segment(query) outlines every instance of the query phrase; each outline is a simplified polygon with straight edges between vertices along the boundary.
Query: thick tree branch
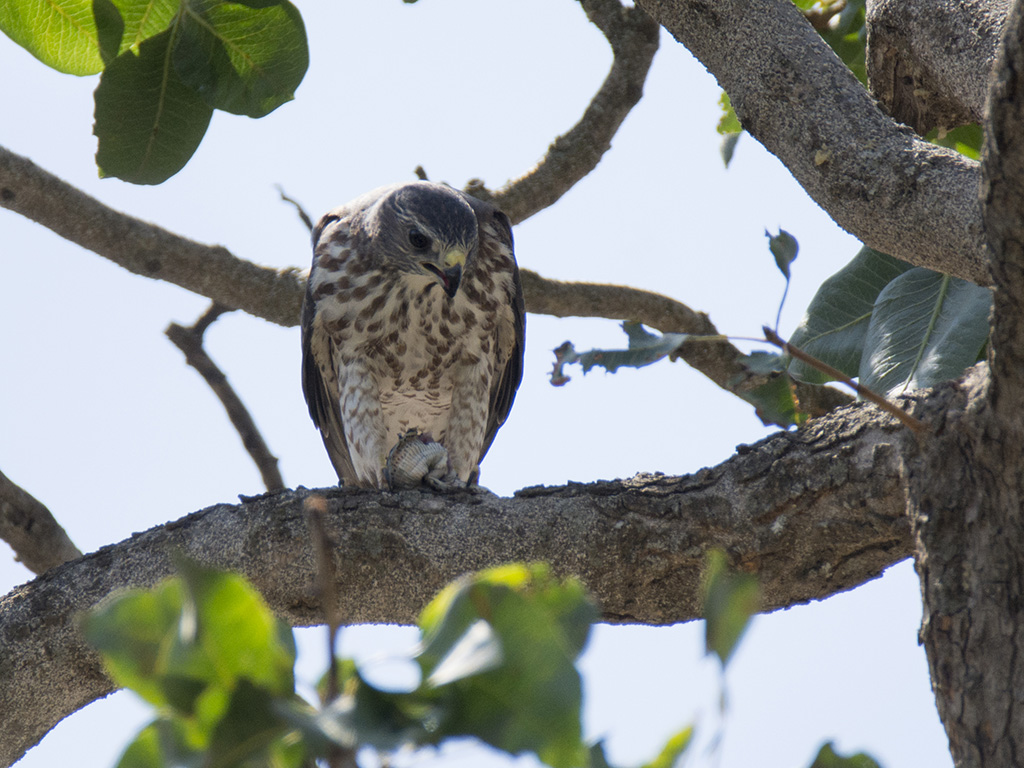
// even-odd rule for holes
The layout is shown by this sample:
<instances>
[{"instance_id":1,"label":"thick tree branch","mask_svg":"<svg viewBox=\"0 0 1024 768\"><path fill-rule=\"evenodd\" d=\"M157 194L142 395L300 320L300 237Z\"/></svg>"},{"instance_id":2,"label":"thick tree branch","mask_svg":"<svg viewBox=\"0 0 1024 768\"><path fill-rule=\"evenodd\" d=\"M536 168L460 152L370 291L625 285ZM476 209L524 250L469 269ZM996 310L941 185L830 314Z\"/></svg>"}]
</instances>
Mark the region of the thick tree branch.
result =
<instances>
[{"instance_id":1,"label":"thick tree branch","mask_svg":"<svg viewBox=\"0 0 1024 768\"><path fill-rule=\"evenodd\" d=\"M870 0L867 4L867 68L871 91L893 117L913 127L922 135L934 128L950 128L982 121L988 92L988 79L994 63L1008 4L1007 0L928 0L924 2L908 2L904 0Z\"/></svg>"},{"instance_id":2,"label":"thick tree branch","mask_svg":"<svg viewBox=\"0 0 1024 768\"><path fill-rule=\"evenodd\" d=\"M200 244L114 210L27 160L0 146L0 205L41 224L59 235L112 261L133 273L170 282L209 298L231 309L239 309L284 326L297 325L304 287L298 270L275 271L235 257L224 247Z\"/></svg>"},{"instance_id":3,"label":"thick tree branch","mask_svg":"<svg viewBox=\"0 0 1024 768\"><path fill-rule=\"evenodd\" d=\"M579 0L591 22L601 30L611 45L614 57L610 72L578 122L569 132L555 139L544 156L532 170L492 193L478 180L470 181L465 191L477 197L494 202L508 215L513 223L518 223L551 205L596 167L625 118L642 96L644 83L659 42L659 26L640 9L623 7L618 0Z\"/></svg>"},{"instance_id":4,"label":"thick tree branch","mask_svg":"<svg viewBox=\"0 0 1024 768\"><path fill-rule=\"evenodd\" d=\"M984 214L993 281L996 289L992 344L994 385L1005 398L998 407L1010 409L1024 400L1024 384L1021 373L1024 362L1024 224L1024 145L1021 140L1024 129L1024 9L1016 2L1007 21L1000 55L991 83L988 129L986 133L983 160L983 182ZM1020 411L1006 410L1001 415L1015 420Z\"/></svg>"},{"instance_id":5,"label":"thick tree branch","mask_svg":"<svg viewBox=\"0 0 1024 768\"><path fill-rule=\"evenodd\" d=\"M203 348L203 336L207 328L221 315L229 310L214 303L193 326L187 328L172 322L164 333L184 353L187 363L199 373L214 392L224 407L231 422L238 433L246 450L254 462L268 491L284 490L285 486L278 467L278 459L271 453L248 410L230 384L224 374Z\"/></svg>"},{"instance_id":6,"label":"thick tree branch","mask_svg":"<svg viewBox=\"0 0 1024 768\"><path fill-rule=\"evenodd\" d=\"M218 505L149 531L58 568L0 600L0 710L5 713L0 765L8 765L64 716L112 690L96 656L83 645L74 618L118 589L151 586L172 573L171 552L179 552L208 565L240 572L253 581L277 612L296 625L324 621L303 502L316 492L327 497L326 533L333 542L341 612L348 622L411 622L437 589L462 573L503 562L546 560L560 573L579 575L599 602L605 621L668 624L698 617L701 567L708 547L724 547L734 564L759 576L766 610L822 598L871 579L912 551L905 515L898 444L905 432L873 407L852 405L798 432L785 432L745 448L724 464L685 477L641 476L625 481L526 489L509 499L469 494L442 497L417 491L394 494L358 490L292 491L265 495L237 506Z\"/></svg>"},{"instance_id":7,"label":"thick tree branch","mask_svg":"<svg viewBox=\"0 0 1024 768\"><path fill-rule=\"evenodd\" d=\"M81 553L46 507L0 472L0 537L10 545L19 561L37 575L65 562L81 557Z\"/></svg>"},{"instance_id":8,"label":"thick tree branch","mask_svg":"<svg viewBox=\"0 0 1024 768\"><path fill-rule=\"evenodd\" d=\"M840 225L871 247L909 262L987 284L988 273L982 248L982 228L977 194L979 179L978 165L956 153L927 143L880 111L872 98L789 0L637 0L639 4L686 46L716 77L728 94L744 128L781 160L807 192Z\"/></svg>"}]
</instances>

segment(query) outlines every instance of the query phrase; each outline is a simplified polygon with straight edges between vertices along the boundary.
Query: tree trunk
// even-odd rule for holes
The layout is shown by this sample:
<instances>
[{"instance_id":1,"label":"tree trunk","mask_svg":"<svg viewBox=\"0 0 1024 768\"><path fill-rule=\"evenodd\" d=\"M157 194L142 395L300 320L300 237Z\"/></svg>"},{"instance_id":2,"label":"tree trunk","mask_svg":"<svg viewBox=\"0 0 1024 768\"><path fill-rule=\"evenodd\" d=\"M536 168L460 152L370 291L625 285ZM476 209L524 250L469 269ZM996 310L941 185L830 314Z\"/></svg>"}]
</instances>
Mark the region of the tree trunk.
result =
<instances>
[{"instance_id":1,"label":"tree trunk","mask_svg":"<svg viewBox=\"0 0 1024 768\"><path fill-rule=\"evenodd\" d=\"M937 434L927 439L916 456L907 462L910 509L916 539L918 572L921 579L924 610L921 638L926 648L938 710L949 737L956 766L1018 766L1024 755L1024 665L1016 663L1024 656L1024 623L1021 612L1024 589L1024 521L1019 514L1022 488L1020 423L1007 424L993 403L993 387L982 367L974 377L946 389L946 402L931 400L933 419L918 413L936 427Z\"/></svg>"},{"instance_id":2,"label":"tree trunk","mask_svg":"<svg viewBox=\"0 0 1024 768\"><path fill-rule=\"evenodd\" d=\"M1024 758L1024 646L1024 520L1020 515L1024 492L1024 280L1024 148L1020 139L1024 125L1024 47L1021 39L1024 4L1018 0L1009 12L989 94L986 140L982 165L982 202L995 298L988 376L982 366L960 385L947 387L944 398L930 398L923 418L935 426L935 435L922 442L907 460L909 507L916 539L917 561L924 601L924 620L921 636L927 652L936 699L957 767L1019 766Z\"/></svg>"}]
</instances>

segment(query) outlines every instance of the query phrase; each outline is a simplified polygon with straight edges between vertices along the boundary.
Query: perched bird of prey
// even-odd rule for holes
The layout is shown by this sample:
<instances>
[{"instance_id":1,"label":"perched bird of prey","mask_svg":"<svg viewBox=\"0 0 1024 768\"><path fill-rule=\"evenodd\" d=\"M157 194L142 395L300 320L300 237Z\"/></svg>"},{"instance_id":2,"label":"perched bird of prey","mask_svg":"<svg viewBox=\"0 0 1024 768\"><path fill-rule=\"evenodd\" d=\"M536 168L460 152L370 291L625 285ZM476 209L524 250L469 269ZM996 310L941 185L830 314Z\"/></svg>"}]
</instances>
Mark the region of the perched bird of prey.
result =
<instances>
[{"instance_id":1,"label":"perched bird of prey","mask_svg":"<svg viewBox=\"0 0 1024 768\"><path fill-rule=\"evenodd\" d=\"M303 389L312 419L318 427L337 474L344 485L381 488L426 483L441 490L476 483L480 463L509 412L522 376L524 345L524 305L509 219L497 208L444 185L421 181L378 188L324 215L313 231L314 255L302 313ZM412 478L405 462L400 473L390 463L412 452Z\"/></svg>"}]
</instances>

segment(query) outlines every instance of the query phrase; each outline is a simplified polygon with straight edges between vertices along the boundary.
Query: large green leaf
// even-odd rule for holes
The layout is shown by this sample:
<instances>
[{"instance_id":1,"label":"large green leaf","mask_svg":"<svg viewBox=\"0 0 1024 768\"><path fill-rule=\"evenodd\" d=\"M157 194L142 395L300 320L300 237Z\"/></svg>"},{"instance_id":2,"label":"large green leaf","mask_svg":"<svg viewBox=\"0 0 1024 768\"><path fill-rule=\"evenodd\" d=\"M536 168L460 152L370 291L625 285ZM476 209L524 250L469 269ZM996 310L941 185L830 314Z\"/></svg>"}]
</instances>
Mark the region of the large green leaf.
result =
<instances>
[{"instance_id":1,"label":"large green leaf","mask_svg":"<svg viewBox=\"0 0 1024 768\"><path fill-rule=\"evenodd\" d=\"M213 111L194 90L182 82L171 64L171 52L175 31L173 27L140 43L137 53L129 49L112 61L103 74L95 94L96 103L94 132L99 140L96 158L101 174L140 184L158 184L178 172L193 155L206 131Z\"/></svg>"},{"instance_id":2,"label":"large green leaf","mask_svg":"<svg viewBox=\"0 0 1024 768\"><path fill-rule=\"evenodd\" d=\"M813 299L801 323L788 341L853 378L859 375L865 340L876 299L885 287L898 276L911 268L909 264L864 247L848 265L824 282ZM789 371L795 378L814 383L823 383L829 380L826 375L798 360L790 362Z\"/></svg>"},{"instance_id":3,"label":"large green leaf","mask_svg":"<svg viewBox=\"0 0 1024 768\"><path fill-rule=\"evenodd\" d=\"M245 2L226 2L222 0L185 0L179 35L174 48L173 59L178 75L212 107L252 117L262 117L292 98L308 67L308 50L304 26L298 10L287 0L249 0Z\"/></svg>"},{"instance_id":4,"label":"large green leaf","mask_svg":"<svg viewBox=\"0 0 1024 768\"><path fill-rule=\"evenodd\" d=\"M151 590L126 592L82 619L86 638L102 653L112 677L119 685L130 687L160 709L162 717L142 731L123 756L120 765L129 768L173 765L227 768L246 764L251 759L262 765L298 766L305 753L282 739L292 727L280 709L295 702L293 670L296 651L289 626L274 616L253 587L238 575L215 572L184 561L178 565L182 575Z\"/></svg>"},{"instance_id":5,"label":"large green leaf","mask_svg":"<svg viewBox=\"0 0 1024 768\"><path fill-rule=\"evenodd\" d=\"M294 691L293 671L296 652L291 628L271 611L255 588L239 575L205 569L190 563L183 563L180 568L196 611L196 632L193 640L210 661L221 681L231 686L240 680L247 680L279 695L288 695Z\"/></svg>"},{"instance_id":6,"label":"large green leaf","mask_svg":"<svg viewBox=\"0 0 1024 768\"><path fill-rule=\"evenodd\" d=\"M168 660L178 625L184 598L184 591L180 581L169 581L151 590L126 593L107 603L83 618L83 630L87 641L103 654L110 676L120 686L132 689L150 703L159 707L169 706L171 701L166 691L164 675L169 671Z\"/></svg>"},{"instance_id":7,"label":"large green leaf","mask_svg":"<svg viewBox=\"0 0 1024 768\"><path fill-rule=\"evenodd\" d=\"M88 75L98 73L103 69L93 8L93 0L1 0L0 5L0 30L45 64L61 72L77 75Z\"/></svg>"},{"instance_id":8,"label":"large green leaf","mask_svg":"<svg viewBox=\"0 0 1024 768\"><path fill-rule=\"evenodd\" d=\"M200 751L189 747L186 730L181 722L170 718L159 718L141 730L123 752L115 768L166 768L171 765L177 768L201 768L204 764L204 754Z\"/></svg>"},{"instance_id":9,"label":"large green leaf","mask_svg":"<svg viewBox=\"0 0 1024 768\"><path fill-rule=\"evenodd\" d=\"M137 51L143 41L162 32L170 26L180 7L180 0L94 0L94 6L104 60L108 63L122 53L128 50Z\"/></svg>"},{"instance_id":10,"label":"large green leaf","mask_svg":"<svg viewBox=\"0 0 1024 768\"><path fill-rule=\"evenodd\" d=\"M574 662L585 644L592 623L598 615L577 581L560 582L543 566L514 565L483 572L446 590L425 610L421 622L425 635L423 651L418 658L425 678L419 693L435 702L436 737L474 736L497 748L515 754L532 751L553 768L569 768L585 762L587 751L580 738L581 683Z\"/></svg>"},{"instance_id":11,"label":"large green leaf","mask_svg":"<svg viewBox=\"0 0 1024 768\"><path fill-rule=\"evenodd\" d=\"M879 295L869 325L860 367L860 383L887 397L911 389L927 387L958 376L969 366L976 362L987 340L992 299L989 290L963 280L921 268L914 268L893 280Z\"/></svg>"},{"instance_id":12,"label":"large green leaf","mask_svg":"<svg viewBox=\"0 0 1024 768\"><path fill-rule=\"evenodd\" d=\"M293 671L295 648L290 628L273 614L252 587L239 576L214 572L184 563L184 577L168 581L151 590L127 592L85 617L83 626L87 640L103 654L113 678L120 685L133 689L151 703L190 715L199 707L210 706L209 699L200 699L208 689L222 689L221 708L228 705L228 694L243 678L282 696L294 691Z\"/></svg>"}]
</instances>

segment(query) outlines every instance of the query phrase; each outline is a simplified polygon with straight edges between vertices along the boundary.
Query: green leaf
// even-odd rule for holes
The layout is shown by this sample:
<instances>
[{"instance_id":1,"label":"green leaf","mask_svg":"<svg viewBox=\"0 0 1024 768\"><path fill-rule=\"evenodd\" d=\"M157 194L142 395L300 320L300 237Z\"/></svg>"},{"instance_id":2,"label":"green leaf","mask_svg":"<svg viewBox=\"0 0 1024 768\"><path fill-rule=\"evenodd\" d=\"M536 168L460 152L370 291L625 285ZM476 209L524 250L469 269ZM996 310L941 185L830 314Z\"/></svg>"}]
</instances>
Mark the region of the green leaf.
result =
<instances>
[{"instance_id":1,"label":"green leaf","mask_svg":"<svg viewBox=\"0 0 1024 768\"><path fill-rule=\"evenodd\" d=\"M179 581L168 581L152 590L128 592L104 604L83 618L82 625L86 641L103 654L109 674L118 686L132 689L150 703L159 707L171 705L161 676L168 672L168 659L177 629L184 598L184 591Z\"/></svg>"},{"instance_id":2,"label":"green leaf","mask_svg":"<svg viewBox=\"0 0 1024 768\"><path fill-rule=\"evenodd\" d=\"M119 55L129 50L138 51L140 45L143 41L164 31L171 25L180 7L180 0L95 0L94 4L104 60L108 63Z\"/></svg>"},{"instance_id":3,"label":"green leaf","mask_svg":"<svg viewBox=\"0 0 1024 768\"><path fill-rule=\"evenodd\" d=\"M434 702L433 716L438 719L434 738L474 736L495 747L514 754L531 751L552 768L569 768L586 762L587 749L582 745L580 726L581 684L574 662L584 646L597 612L577 580L558 582L544 565L526 566L516 565L488 570L461 581L441 593L424 611L420 621L424 634L423 650L418 658L425 679L418 693ZM460 674L441 674L453 661ZM490 626L490 632L481 631L481 621Z\"/></svg>"},{"instance_id":4,"label":"green leaf","mask_svg":"<svg viewBox=\"0 0 1024 768\"><path fill-rule=\"evenodd\" d=\"M756 352L740 359L749 376L770 376L766 382L754 388L745 388L737 385L747 376L742 374L732 379L730 383L741 398L755 407L756 414L764 425L777 425L783 427L803 425L810 415L802 409L796 398L794 381L785 370L788 359L777 354L762 352Z\"/></svg>"},{"instance_id":5,"label":"green leaf","mask_svg":"<svg viewBox=\"0 0 1024 768\"><path fill-rule=\"evenodd\" d=\"M173 28L141 42L137 53L129 50L115 58L103 73L95 95L96 106L94 132L99 140L96 158L102 176L112 176L138 184L158 184L178 172L193 155L205 133L213 110L189 87L180 80L170 62L174 33Z\"/></svg>"},{"instance_id":6,"label":"green leaf","mask_svg":"<svg viewBox=\"0 0 1024 768\"><path fill-rule=\"evenodd\" d=\"M708 553L704 581L704 611L707 652L716 654L725 668L748 626L751 616L757 611L760 599L757 581L753 575L733 571L729 568L725 554L720 550L713 550Z\"/></svg>"},{"instance_id":7,"label":"green leaf","mask_svg":"<svg viewBox=\"0 0 1024 768\"><path fill-rule=\"evenodd\" d=\"M927 134L927 140L939 145L953 149L974 160L979 160L984 137L983 130L980 124L974 124L960 126L951 130L934 129Z\"/></svg>"},{"instance_id":8,"label":"green leaf","mask_svg":"<svg viewBox=\"0 0 1024 768\"><path fill-rule=\"evenodd\" d=\"M823 745L809 768L880 768L880 764L868 755L861 753L848 756L841 756L835 753L832 743L830 742Z\"/></svg>"},{"instance_id":9,"label":"green leaf","mask_svg":"<svg viewBox=\"0 0 1024 768\"><path fill-rule=\"evenodd\" d=\"M427 681L430 686L436 687L445 685L498 668L504 661L501 642L489 623L480 618L470 626L437 664Z\"/></svg>"},{"instance_id":10,"label":"green leaf","mask_svg":"<svg viewBox=\"0 0 1024 768\"><path fill-rule=\"evenodd\" d=\"M688 726L672 736L666 743L659 754L652 760L644 764L641 768L673 768L689 747L693 737L693 726Z\"/></svg>"},{"instance_id":11,"label":"green leaf","mask_svg":"<svg viewBox=\"0 0 1024 768\"><path fill-rule=\"evenodd\" d=\"M718 102L722 112L716 128L717 132L722 135L735 134L742 132L743 128L731 104L730 98L726 92L722 91Z\"/></svg>"},{"instance_id":12,"label":"green leaf","mask_svg":"<svg viewBox=\"0 0 1024 768\"><path fill-rule=\"evenodd\" d=\"M604 750L604 745L603 741L598 741L590 747L589 754L589 761L588 768L612 768L606 757Z\"/></svg>"},{"instance_id":13,"label":"green leaf","mask_svg":"<svg viewBox=\"0 0 1024 768\"><path fill-rule=\"evenodd\" d=\"M127 592L83 618L83 628L87 641L102 653L113 680L123 687L131 688L152 704L197 719L201 730L193 735L202 740L230 704L231 693L243 678L285 697L294 691L293 669L295 650L290 628L272 614L255 591L240 576L210 571L183 563L184 577L170 580L151 590Z\"/></svg>"},{"instance_id":14,"label":"green leaf","mask_svg":"<svg viewBox=\"0 0 1024 768\"><path fill-rule=\"evenodd\" d=\"M865 339L876 299L881 292L892 280L911 268L909 264L864 247L848 265L824 282L811 302L801 323L788 341L853 378L859 374ZM800 361L794 359L789 366L789 373L799 380L815 383L825 383L829 377Z\"/></svg>"},{"instance_id":15,"label":"green leaf","mask_svg":"<svg viewBox=\"0 0 1024 768\"><path fill-rule=\"evenodd\" d=\"M241 680L232 692L229 704L221 718L217 721L206 757L207 768L232 768L246 764L247 760L263 755L283 736L287 729L283 720L276 714L273 696L266 689L253 685L247 680Z\"/></svg>"},{"instance_id":16,"label":"green leaf","mask_svg":"<svg viewBox=\"0 0 1024 768\"><path fill-rule=\"evenodd\" d=\"M164 764L160 748L159 739L155 724L151 724L138 733L135 738L124 751L117 764L117 768L163 768Z\"/></svg>"},{"instance_id":17,"label":"green leaf","mask_svg":"<svg viewBox=\"0 0 1024 768\"><path fill-rule=\"evenodd\" d=\"M719 105L722 111L716 130L723 137L720 147L720 152L725 166L728 167L733 157L736 145L743 130L742 126L731 104L729 96L724 90L719 99Z\"/></svg>"},{"instance_id":18,"label":"green leaf","mask_svg":"<svg viewBox=\"0 0 1024 768\"><path fill-rule=\"evenodd\" d=\"M76 75L88 75L100 72L104 65L100 52L97 29L93 11L93 0L3 0L0 4L0 30L46 65L61 72Z\"/></svg>"},{"instance_id":19,"label":"green leaf","mask_svg":"<svg viewBox=\"0 0 1024 768\"><path fill-rule=\"evenodd\" d=\"M211 107L251 117L262 117L292 98L308 67L308 49L304 26L298 10L288 0L265 0L242 2L226 2L222 0L186 0L179 35L174 46L173 63L181 80L201 95Z\"/></svg>"},{"instance_id":20,"label":"green leaf","mask_svg":"<svg viewBox=\"0 0 1024 768\"><path fill-rule=\"evenodd\" d=\"M675 356L684 342L689 338L689 334L671 334L658 335L647 332L640 323L623 322L622 327L629 339L628 350L606 350L596 349L581 353L577 353L573 345L567 341L555 350L556 361L551 376L551 385L560 386L570 381L570 377L564 373L564 366L573 363L581 364L585 375L596 365L604 368L611 374L621 367L645 367L667 356Z\"/></svg>"},{"instance_id":21,"label":"green leaf","mask_svg":"<svg viewBox=\"0 0 1024 768\"><path fill-rule=\"evenodd\" d=\"M867 84L866 61L866 17L865 0L846 0L836 20L828 24L825 29L820 31L821 36L854 74L862 84ZM834 0L827 5L839 5Z\"/></svg>"},{"instance_id":22,"label":"green leaf","mask_svg":"<svg viewBox=\"0 0 1024 768\"><path fill-rule=\"evenodd\" d=\"M180 722L167 718L160 718L141 730L121 755L115 768L166 768L170 766L185 768L199 768L205 764L203 752L188 747L185 731Z\"/></svg>"},{"instance_id":23,"label":"green leaf","mask_svg":"<svg viewBox=\"0 0 1024 768\"><path fill-rule=\"evenodd\" d=\"M279 695L290 695L294 690L294 666L296 652L291 628L271 612L258 592L241 576L203 568L183 561L178 567L196 607L196 631L194 641L209 660L222 683L233 685L240 680L247 680Z\"/></svg>"},{"instance_id":24,"label":"green leaf","mask_svg":"<svg viewBox=\"0 0 1024 768\"><path fill-rule=\"evenodd\" d=\"M860 383L887 397L911 389L931 386L956 377L977 361L988 339L992 298L989 290L963 280L921 268L914 268L897 277L880 293L869 325L860 367Z\"/></svg>"},{"instance_id":25,"label":"green leaf","mask_svg":"<svg viewBox=\"0 0 1024 768\"><path fill-rule=\"evenodd\" d=\"M769 248L775 260L777 266L786 279L787 284L790 279L790 265L796 259L799 249L799 245L795 237L781 228L778 234L772 235L765 229L765 234L769 239Z\"/></svg>"}]
</instances>

